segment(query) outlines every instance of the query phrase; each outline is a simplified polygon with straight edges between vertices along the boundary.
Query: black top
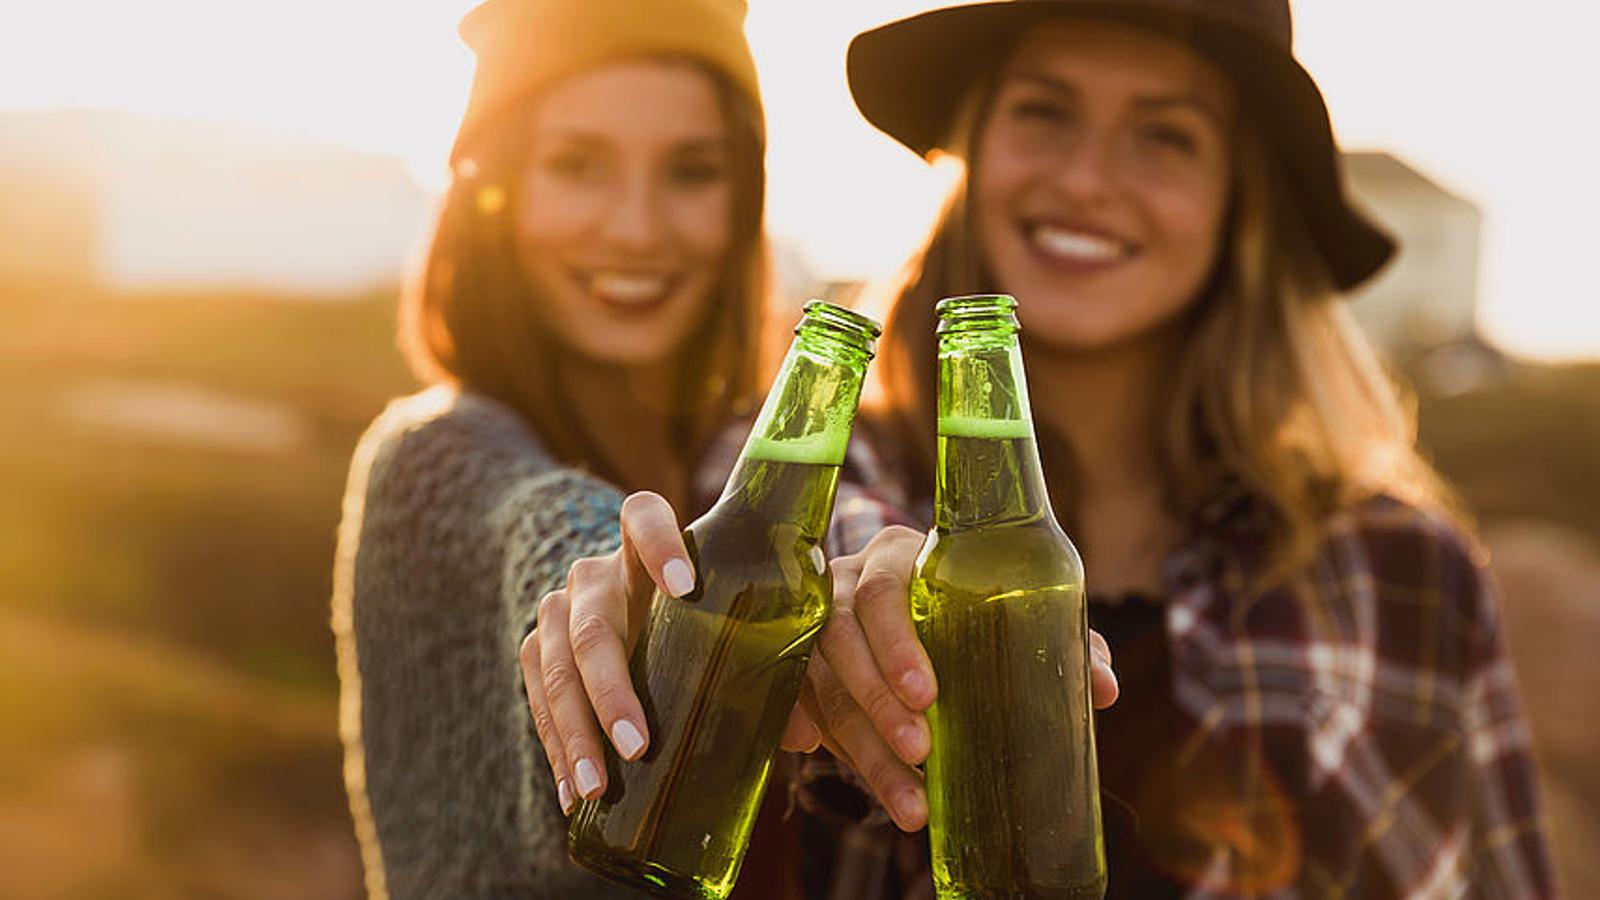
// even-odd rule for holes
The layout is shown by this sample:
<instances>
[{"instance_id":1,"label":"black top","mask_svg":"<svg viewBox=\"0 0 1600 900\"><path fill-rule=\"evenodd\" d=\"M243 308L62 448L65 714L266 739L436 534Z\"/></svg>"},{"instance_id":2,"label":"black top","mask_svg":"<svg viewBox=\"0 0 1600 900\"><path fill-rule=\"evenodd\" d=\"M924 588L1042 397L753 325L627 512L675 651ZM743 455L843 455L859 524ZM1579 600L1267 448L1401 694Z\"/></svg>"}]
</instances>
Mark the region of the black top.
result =
<instances>
[{"instance_id":1,"label":"black top","mask_svg":"<svg viewBox=\"0 0 1600 900\"><path fill-rule=\"evenodd\" d=\"M1107 900L1153 900L1182 896L1181 886L1158 865L1161 823L1172 821L1173 797L1172 782L1176 711L1172 685L1170 653L1164 624L1165 605L1139 593L1110 598L1090 597L1089 614L1091 626L1102 634L1110 647L1121 693L1113 707L1096 712L1096 738L1108 872Z\"/></svg>"}]
</instances>

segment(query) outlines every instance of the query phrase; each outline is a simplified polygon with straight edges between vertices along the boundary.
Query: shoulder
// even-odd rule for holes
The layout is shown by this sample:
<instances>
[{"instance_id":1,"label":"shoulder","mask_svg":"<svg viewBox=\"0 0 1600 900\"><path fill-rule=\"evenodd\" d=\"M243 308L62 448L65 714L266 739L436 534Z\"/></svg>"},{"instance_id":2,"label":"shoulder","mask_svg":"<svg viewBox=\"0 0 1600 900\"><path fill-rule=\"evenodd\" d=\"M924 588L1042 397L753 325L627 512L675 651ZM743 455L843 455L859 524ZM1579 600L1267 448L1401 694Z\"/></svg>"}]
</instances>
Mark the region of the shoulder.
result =
<instances>
[{"instance_id":1,"label":"shoulder","mask_svg":"<svg viewBox=\"0 0 1600 900\"><path fill-rule=\"evenodd\" d=\"M1336 514L1328 521L1317 557L1323 575L1370 581L1372 590L1380 594L1401 593L1414 600L1418 592L1430 592L1442 598L1466 599L1482 591L1488 560L1486 551L1464 524L1444 509L1423 508L1388 495L1375 495Z\"/></svg>"},{"instance_id":2,"label":"shoulder","mask_svg":"<svg viewBox=\"0 0 1600 900\"><path fill-rule=\"evenodd\" d=\"M528 464L551 468L554 464L531 429L514 411L489 397L444 386L437 386L391 401L363 435L357 449L357 458L369 457L375 465L421 454L429 459L449 457L459 461L481 456L518 458Z\"/></svg>"},{"instance_id":3,"label":"shoulder","mask_svg":"<svg viewBox=\"0 0 1600 900\"><path fill-rule=\"evenodd\" d=\"M404 527L448 528L464 522L494 524L515 510L538 504L583 509L586 518L605 519L616 509L617 489L591 475L553 460L521 417L510 408L483 395L436 387L392 401L362 436L352 461L344 513L348 526L370 528L386 522Z\"/></svg>"},{"instance_id":4,"label":"shoulder","mask_svg":"<svg viewBox=\"0 0 1600 900\"><path fill-rule=\"evenodd\" d=\"M1381 494L1348 509L1330 519L1311 576L1326 609L1357 633L1365 632L1381 658L1435 670L1442 675L1464 675L1494 641L1498 625L1498 598L1489 572L1487 552L1463 523L1445 510L1421 507Z\"/></svg>"}]
</instances>

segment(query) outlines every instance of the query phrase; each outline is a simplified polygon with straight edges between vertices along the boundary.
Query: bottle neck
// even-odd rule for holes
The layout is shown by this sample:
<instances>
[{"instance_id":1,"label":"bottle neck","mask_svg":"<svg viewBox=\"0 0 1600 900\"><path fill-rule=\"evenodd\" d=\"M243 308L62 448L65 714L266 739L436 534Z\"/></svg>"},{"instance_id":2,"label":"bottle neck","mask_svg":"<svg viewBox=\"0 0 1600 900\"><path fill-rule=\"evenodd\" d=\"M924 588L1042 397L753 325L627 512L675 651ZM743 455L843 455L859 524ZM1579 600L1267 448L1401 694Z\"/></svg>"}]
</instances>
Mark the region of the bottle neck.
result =
<instances>
[{"instance_id":1,"label":"bottle neck","mask_svg":"<svg viewBox=\"0 0 1600 900\"><path fill-rule=\"evenodd\" d=\"M1035 437L1018 339L1014 328L1006 329L949 332L940 334L938 397L937 471L935 490L935 523L942 531L1053 519Z\"/></svg>"},{"instance_id":2,"label":"bottle neck","mask_svg":"<svg viewBox=\"0 0 1600 900\"><path fill-rule=\"evenodd\" d=\"M871 350L859 342L803 325L792 344L718 504L721 508L736 507L769 522L793 524L804 534L820 542L830 521L840 468L843 464Z\"/></svg>"}]
</instances>

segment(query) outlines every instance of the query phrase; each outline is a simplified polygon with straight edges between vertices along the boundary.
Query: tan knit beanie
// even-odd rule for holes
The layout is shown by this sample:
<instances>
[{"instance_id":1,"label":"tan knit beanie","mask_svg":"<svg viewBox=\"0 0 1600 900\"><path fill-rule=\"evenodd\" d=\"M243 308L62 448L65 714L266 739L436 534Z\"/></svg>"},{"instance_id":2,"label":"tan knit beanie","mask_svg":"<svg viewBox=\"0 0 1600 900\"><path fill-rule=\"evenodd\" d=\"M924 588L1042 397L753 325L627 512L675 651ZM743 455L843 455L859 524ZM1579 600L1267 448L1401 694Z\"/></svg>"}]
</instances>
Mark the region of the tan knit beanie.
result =
<instances>
[{"instance_id":1,"label":"tan knit beanie","mask_svg":"<svg viewBox=\"0 0 1600 900\"><path fill-rule=\"evenodd\" d=\"M460 163L483 126L540 87L587 66L629 57L656 55L682 56L701 61L725 76L760 111L759 90L755 66L742 29L747 7L745 0L486 0L463 17L459 32L478 60L467 108L450 158L453 167Z\"/></svg>"}]
</instances>

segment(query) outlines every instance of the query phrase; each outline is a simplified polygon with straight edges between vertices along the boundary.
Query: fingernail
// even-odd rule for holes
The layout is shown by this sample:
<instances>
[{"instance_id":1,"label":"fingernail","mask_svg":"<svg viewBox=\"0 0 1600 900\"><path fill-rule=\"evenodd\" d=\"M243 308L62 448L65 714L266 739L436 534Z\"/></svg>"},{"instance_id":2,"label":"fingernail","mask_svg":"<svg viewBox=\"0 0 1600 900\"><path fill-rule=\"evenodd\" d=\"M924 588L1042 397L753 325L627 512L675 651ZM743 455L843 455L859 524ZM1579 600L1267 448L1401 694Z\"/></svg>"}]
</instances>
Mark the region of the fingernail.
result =
<instances>
[{"instance_id":1,"label":"fingernail","mask_svg":"<svg viewBox=\"0 0 1600 900\"><path fill-rule=\"evenodd\" d=\"M1101 671L1105 677L1109 679L1113 688L1119 690L1119 685L1118 680L1114 671L1109 665L1098 659L1094 662L1095 667Z\"/></svg>"},{"instance_id":2,"label":"fingernail","mask_svg":"<svg viewBox=\"0 0 1600 900\"><path fill-rule=\"evenodd\" d=\"M639 730L630 722L620 718L613 724L611 732L614 744L622 756L626 759L632 760L644 746L645 740Z\"/></svg>"},{"instance_id":3,"label":"fingernail","mask_svg":"<svg viewBox=\"0 0 1600 900\"><path fill-rule=\"evenodd\" d=\"M906 822L917 822L923 820L927 814L926 805L921 791L914 789L906 789L898 794L895 805L900 814L901 819Z\"/></svg>"},{"instance_id":4,"label":"fingernail","mask_svg":"<svg viewBox=\"0 0 1600 900\"><path fill-rule=\"evenodd\" d=\"M587 799L592 799L591 795L600 789L600 781L597 769L593 762L587 759L583 759L578 761L575 767L575 774L579 794Z\"/></svg>"},{"instance_id":5,"label":"fingernail","mask_svg":"<svg viewBox=\"0 0 1600 900\"><path fill-rule=\"evenodd\" d=\"M903 759L908 761L921 759L924 749L923 730L915 725L908 724L898 729L895 734L895 741Z\"/></svg>"},{"instance_id":6,"label":"fingernail","mask_svg":"<svg viewBox=\"0 0 1600 900\"><path fill-rule=\"evenodd\" d=\"M694 590L695 578L692 567L684 560L676 558L667 562L663 567L663 577L669 592L675 597L682 597Z\"/></svg>"},{"instance_id":7,"label":"fingernail","mask_svg":"<svg viewBox=\"0 0 1600 900\"><path fill-rule=\"evenodd\" d=\"M558 791L558 798L563 814L570 814L574 801L570 786L568 782L565 778L560 778L557 785Z\"/></svg>"},{"instance_id":8,"label":"fingernail","mask_svg":"<svg viewBox=\"0 0 1600 900\"><path fill-rule=\"evenodd\" d=\"M920 699L927 697L931 690L931 683L927 676L917 670L911 670L902 675L899 681L904 696L911 698Z\"/></svg>"}]
</instances>

